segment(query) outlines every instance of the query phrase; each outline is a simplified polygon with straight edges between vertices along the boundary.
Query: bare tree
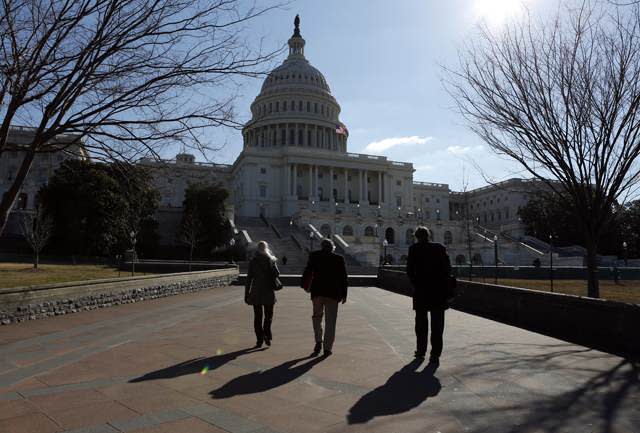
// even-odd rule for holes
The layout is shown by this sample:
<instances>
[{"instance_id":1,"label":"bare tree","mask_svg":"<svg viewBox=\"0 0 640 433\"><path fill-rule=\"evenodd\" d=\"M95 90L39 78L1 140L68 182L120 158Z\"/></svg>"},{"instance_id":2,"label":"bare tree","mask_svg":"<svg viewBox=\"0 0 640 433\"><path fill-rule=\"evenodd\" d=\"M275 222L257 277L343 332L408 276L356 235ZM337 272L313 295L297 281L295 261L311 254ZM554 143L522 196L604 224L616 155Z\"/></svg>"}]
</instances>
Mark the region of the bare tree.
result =
<instances>
[{"instance_id":1,"label":"bare tree","mask_svg":"<svg viewBox=\"0 0 640 433\"><path fill-rule=\"evenodd\" d=\"M202 229L200 220L195 210L186 214L183 219L180 230L180 241L187 245L189 248L189 272L191 272L192 268L193 255L194 251L201 239L202 235Z\"/></svg>"},{"instance_id":2,"label":"bare tree","mask_svg":"<svg viewBox=\"0 0 640 433\"><path fill-rule=\"evenodd\" d=\"M482 27L478 40L466 45L461 52L459 68L447 71L446 85L472 129L496 152L517 161L527 172L545 183L552 192L568 197L567 203L584 235L587 250L588 296L599 297L597 258L598 245L604 229L614 215L614 206L636 193L639 180L640 127L640 12L638 6L619 7L593 6L586 1L575 8L560 12L551 20L536 23L531 17L508 25L498 33Z\"/></svg>"},{"instance_id":3,"label":"bare tree","mask_svg":"<svg viewBox=\"0 0 640 433\"><path fill-rule=\"evenodd\" d=\"M34 270L38 270L40 252L47 244L52 233L53 226L53 222L52 218L44 213L42 206L38 205L33 212L25 211L19 221L20 227L24 238L31 248L34 255Z\"/></svg>"},{"instance_id":4,"label":"bare tree","mask_svg":"<svg viewBox=\"0 0 640 433\"><path fill-rule=\"evenodd\" d=\"M265 73L262 69L281 49L265 53L258 42L255 49L244 38L245 24L277 6L272 4L256 7L242 0L1 0L0 5L0 155L7 149L10 126L21 123L35 127L32 141L20 147L24 157L12 184L0 202L0 234L5 227L8 215L37 153L65 148L69 150L79 143L95 158L134 160L142 156L157 156L164 146L178 143L204 152L211 147L202 139L206 132L210 137L210 127L240 127L233 110L235 78Z\"/></svg>"}]
</instances>

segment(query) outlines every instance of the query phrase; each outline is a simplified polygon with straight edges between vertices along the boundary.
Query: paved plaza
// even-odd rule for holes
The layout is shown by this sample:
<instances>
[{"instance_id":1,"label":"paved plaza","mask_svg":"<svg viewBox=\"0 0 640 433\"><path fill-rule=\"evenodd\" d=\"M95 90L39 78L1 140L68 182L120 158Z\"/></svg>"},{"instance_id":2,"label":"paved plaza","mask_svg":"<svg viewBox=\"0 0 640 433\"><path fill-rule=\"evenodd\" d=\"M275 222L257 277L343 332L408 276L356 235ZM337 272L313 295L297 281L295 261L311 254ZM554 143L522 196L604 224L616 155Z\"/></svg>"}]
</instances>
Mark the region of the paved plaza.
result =
<instances>
[{"instance_id":1,"label":"paved plaza","mask_svg":"<svg viewBox=\"0 0 640 433\"><path fill-rule=\"evenodd\" d=\"M327 358L309 356L313 346L309 298L300 289L287 287L279 293L275 313L273 346L253 350L252 310L242 302L243 290L239 287L229 287L188 295L183 295L0 328L0 433L74 432L91 433L135 432L140 433L219 433L383 432L388 433L515 432L640 433L640 389L638 365L621 358L456 311L448 311L442 364L437 370L413 360L413 318L409 298L374 288L352 288L347 304L340 307L334 354Z\"/></svg>"}]
</instances>

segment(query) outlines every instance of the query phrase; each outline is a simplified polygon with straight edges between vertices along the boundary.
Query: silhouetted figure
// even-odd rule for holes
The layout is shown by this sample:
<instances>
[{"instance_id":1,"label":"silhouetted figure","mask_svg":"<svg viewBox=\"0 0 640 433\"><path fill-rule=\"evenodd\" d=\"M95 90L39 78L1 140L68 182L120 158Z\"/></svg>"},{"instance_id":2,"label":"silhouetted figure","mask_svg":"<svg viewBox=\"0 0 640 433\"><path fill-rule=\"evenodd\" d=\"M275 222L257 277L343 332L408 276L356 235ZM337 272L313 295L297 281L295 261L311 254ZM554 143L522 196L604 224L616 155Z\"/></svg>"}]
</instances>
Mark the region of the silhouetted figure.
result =
<instances>
[{"instance_id":1,"label":"silhouetted figure","mask_svg":"<svg viewBox=\"0 0 640 433\"><path fill-rule=\"evenodd\" d=\"M318 355L323 346L325 356L331 355L334 341L338 307L339 302L345 303L347 296L347 275L344 258L334 252L335 246L330 239L323 239L320 244L322 250L311 252L301 280L301 285L306 291L311 293L311 298L313 306L313 314L312 319L315 337L314 355ZM323 336L322 322L323 314L325 318L325 330ZM309 278L311 282L307 287Z\"/></svg>"},{"instance_id":2,"label":"silhouetted figure","mask_svg":"<svg viewBox=\"0 0 640 433\"><path fill-rule=\"evenodd\" d=\"M276 258L272 253L268 245L264 240L258 243L258 249L254 257L249 263L245 288L245 301L248 305L252 305L254 310L254 328L256 336L256 347L261 347L264 341L270 347L272 339L271 325L273 318L274 306L276 302L275 294L277 278L279 275L279 271L276 265Z\"/></svg>"},{"instance_id":3,"label":"silhouetted figure","mask_svg":"<svg viewBox=\"0 0 640 433\"><path fill-rule=\"evenodd\" d=\"M421 360L414 360L392 375L385 384L373 390L360 398L349 411L347 418L349 424L365 423L377 416L385 416L398 414L406 412L417 407L429 397L437 396L441 389L440 381L433 375L438 365L429 363L420 373L416 370L421 365Z\"/></svg>"},{"instance_id":4,"label":"silhouetted figure","mask_svg":"<svg viewBox=\"0 0 640 433\"><path fill-rule=\"evenodd\" d=\"M324 358L317 358L306 357L289 361L280 365L264 371L257 371L235 378L219 388L208 393L215 399L229 398L238 395L260 393L267 391L286 384L293 381L306 373L315 365L322 361ZM307 362L297 365L299 363L306 360Z\"/></svg>"},{"instance_id":5,"label":"silhouetted figure","mask_svg":"<svg viewBox=\"0 0 640 433\"><path fill-rule=\"evenodd\" d=\"M283 256L282 259L282 264L286 266L288 260L286 256Z\"/></svg>"},{"instance_id":6,"label":"silhouetted figure","mask_svg":"<svg viewBox=\"0 0 640 433\"><path fill-rule=\"evenodd\" d=\"M448 307L447 299L447 284L451 269L450 261L445 246L438 243L430 242L431 232L427 227L419 226L414 234L418 242L412 245L409 249L406 271L414 289L413 298L413 309L415 310L416 358L425 358L428 340L429 323L428 312L431 317L431 346L430 361L437 364L442 353L445 311Z\"/></svg>"}]
</instances>

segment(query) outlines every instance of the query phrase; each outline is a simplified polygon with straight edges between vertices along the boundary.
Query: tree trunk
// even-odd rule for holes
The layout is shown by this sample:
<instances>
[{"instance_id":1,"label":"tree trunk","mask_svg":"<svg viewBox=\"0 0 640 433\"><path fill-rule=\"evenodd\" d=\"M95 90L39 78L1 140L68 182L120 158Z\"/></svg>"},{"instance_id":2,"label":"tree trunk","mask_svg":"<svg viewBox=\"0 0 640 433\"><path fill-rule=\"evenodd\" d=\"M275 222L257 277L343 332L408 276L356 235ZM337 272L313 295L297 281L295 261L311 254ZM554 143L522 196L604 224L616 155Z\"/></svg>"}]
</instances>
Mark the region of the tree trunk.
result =
<instances>
[{"instance_id":1,"label":"tree trunk","mask_svg":"<svg viewBox=\"0 0 640 433\"><path fill-rule=\"evenodd\" d=\"M597 243L591 241L587 241L587 264L587 279L588 283L587 294L588 297L596 298L600 298L599 285L598 274L597 251Z\"/></svg>"},{"instance_id":2,"label":"tree trunk","mask_svg":"<svg viewBox=\"0 0 640 433\"><path fill-rule=\"evenodd\" d=\"M11 186L4 194L0 202L0 235L2 234L8 221L9 214L12 208L16 198L22 186L32 164L36 152L31 151L26 154Z\"/></svg>"},{"instance_id":3,"label":"tree trunk","mask_svg":"<svg viewBox=\"0 0 640 433\"><path fill-rule=\"evenodd\" d=\"M39 254L36 250L34 260L34 270L38 271L39 258Z\"/></svg>"}]
</instances>

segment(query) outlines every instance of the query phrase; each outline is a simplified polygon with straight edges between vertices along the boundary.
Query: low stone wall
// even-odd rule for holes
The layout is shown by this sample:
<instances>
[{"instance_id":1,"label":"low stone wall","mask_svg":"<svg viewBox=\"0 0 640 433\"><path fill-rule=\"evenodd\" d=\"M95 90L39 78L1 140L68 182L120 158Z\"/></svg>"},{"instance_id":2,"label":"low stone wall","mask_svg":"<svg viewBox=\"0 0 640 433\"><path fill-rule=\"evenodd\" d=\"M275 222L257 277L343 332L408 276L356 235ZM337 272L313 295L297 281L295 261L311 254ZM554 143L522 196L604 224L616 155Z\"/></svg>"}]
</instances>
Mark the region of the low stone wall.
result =
<instances>
[{"instance_id":1,"label":"low stone wall","mask_svg":"<svg viewBox=\"0 0 640 433\"><path fill-rule=\"evenodd\" d=\"M83 282L5 289L0 289L0 321L3 325L73 313L169 296L200 291L228 285L239 276L236 266L231 268L209 271L113 279L87 281Z\"/></svg>"},{"instance_id":2,"label":"low stone wall","mask_svg":"<svg viewBox=\"0 0 640 433\"><path fill-rule=\"evenodd\" d=\"M190 263L186 261L160 260L145 260L136 262L135 263L135 273L165 274L186 272L201 271L220 269L226 269L234 265L224 262L211 262L195 261ZM132 263L129 261L120 263L120 269L124 272L131 272L132 268Z\"/></svg>"},{"instance_id":3,"label":"low stone wall","mask_svg":"<svg viewBox=\"0 0 640 433\"><path fill-rule=\"evenodd\" d=\"M451 306L455 309L485 317L564 340L610 352L628 356L640 357L640 305L554 293L542 292L518 288L471 282L459 281L459 294ZM410 282L403 271L384 269L378 273L378 287L411 296L412 288Z\"/></svg>"}]
</instances>

